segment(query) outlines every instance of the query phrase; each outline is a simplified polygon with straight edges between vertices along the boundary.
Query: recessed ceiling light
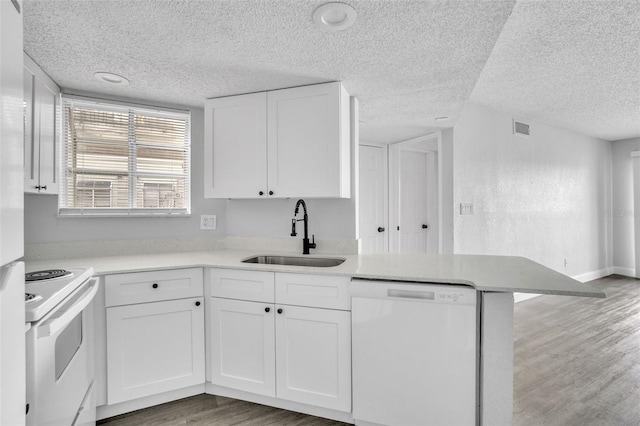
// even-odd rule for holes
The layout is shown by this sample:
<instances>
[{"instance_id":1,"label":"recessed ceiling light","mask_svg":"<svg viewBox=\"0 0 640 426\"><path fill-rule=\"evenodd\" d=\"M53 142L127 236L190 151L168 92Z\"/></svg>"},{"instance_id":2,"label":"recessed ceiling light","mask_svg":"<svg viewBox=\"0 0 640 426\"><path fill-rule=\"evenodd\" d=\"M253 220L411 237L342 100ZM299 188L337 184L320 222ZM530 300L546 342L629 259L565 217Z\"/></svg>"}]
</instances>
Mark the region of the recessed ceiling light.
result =
<instances>
[{"instance_id":1,"label":"recessed ceiling light","mask_svg":"<svg viewBox=\"0 0 640 426\"><path fill-rule=\"evenodd\" d=\"M125 86L129 84L129 81L125 77L115 74L107 72L95 72L94 77L99 81L114 85L118 85Z\"/></svg>"},{"instance_id":2,"label":"recessed ceiling light","mask_svg":"<svg viewBox=\"0 0 640 426\"><path fill-rule=\"evenodd\" d=\"M339 31L350 27L355 21L357 14L355 10L349 5L342 3L327 3L317 8L313 13L313 20L317 26L326 31Z\"/></svg>"},{"instance_id":3,"label":"recessed ceiling light","mask_svg":"<svg viewBox=\"0 0 640 426\"><path fill-rule=\"evenodd\" d=\"M436 122L440 122L445 121L449 119L449 117L445 116L438 116L440 117L436 117L435 120Z\"/></svg>"}]
</instances>

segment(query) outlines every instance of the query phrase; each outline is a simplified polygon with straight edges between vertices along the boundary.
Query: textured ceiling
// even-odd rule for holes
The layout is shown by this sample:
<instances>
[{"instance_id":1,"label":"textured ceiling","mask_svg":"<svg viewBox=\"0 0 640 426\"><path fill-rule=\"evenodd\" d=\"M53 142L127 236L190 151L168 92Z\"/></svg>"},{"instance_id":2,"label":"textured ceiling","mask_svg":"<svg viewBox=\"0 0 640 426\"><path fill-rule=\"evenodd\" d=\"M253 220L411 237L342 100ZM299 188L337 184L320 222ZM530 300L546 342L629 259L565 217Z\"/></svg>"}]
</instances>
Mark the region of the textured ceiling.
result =
<instances>
[{"instance_id":1,"label":"textured ceiling","mask_svg":"<svg viewBox=\"0 0 640 426\"><path fill-rule=\"evenodd\" d=\"M562 1L520 1L516 4L470 97L470 102L509 112L517 117L538 121L607 140L618 140L640 136L640 0L594 1Z\"/></svg>"},{"instance_id":2,"label":"textured ceiling","mask_svg":"<svg viewBox=\"0 0 640 426\"><path fill-rule=\"evenodd\" d=\"M343 32L327 33L313 26L312 11L327 0L125 0L24 0L25 51L64 89L101 93L151 101L203 107L204 99L337 80L342 81L349 93L360 99L361 141L393 142L423 135L441 127L452 127L467 100L491 107L607 139L640 136L638 125L640 94L638 87L638 0L588 2L576 0L520 1L514 8L515 0L393 0L347 1L359 13L355 24ZM132 83L127 87L109 87L93 78L96 71L107 71L126 76ZM450 116L450 121L434 123L437 116Z\"/></svg>"}]
</instances>

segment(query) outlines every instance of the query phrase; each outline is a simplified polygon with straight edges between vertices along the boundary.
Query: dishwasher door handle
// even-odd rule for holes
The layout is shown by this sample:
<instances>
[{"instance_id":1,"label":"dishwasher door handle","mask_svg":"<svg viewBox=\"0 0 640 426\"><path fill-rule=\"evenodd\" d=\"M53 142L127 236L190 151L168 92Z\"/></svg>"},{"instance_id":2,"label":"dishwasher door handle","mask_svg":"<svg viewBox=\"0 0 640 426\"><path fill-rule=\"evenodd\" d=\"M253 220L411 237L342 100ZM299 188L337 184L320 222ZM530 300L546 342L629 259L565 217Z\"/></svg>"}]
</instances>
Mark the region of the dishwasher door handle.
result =
<instances>
[{"instance_id":1,"label":"dishwasher door handle","mask_svg":"<svg viewBox=\"0 0 640 426\"><path fill-rule=\"evenodd\" d=\"M435 292L425 291L399 290L398 289L387 289L387 297L406 298L410 299L431 300L435 300Z\"/></svg>"}]
</instances>

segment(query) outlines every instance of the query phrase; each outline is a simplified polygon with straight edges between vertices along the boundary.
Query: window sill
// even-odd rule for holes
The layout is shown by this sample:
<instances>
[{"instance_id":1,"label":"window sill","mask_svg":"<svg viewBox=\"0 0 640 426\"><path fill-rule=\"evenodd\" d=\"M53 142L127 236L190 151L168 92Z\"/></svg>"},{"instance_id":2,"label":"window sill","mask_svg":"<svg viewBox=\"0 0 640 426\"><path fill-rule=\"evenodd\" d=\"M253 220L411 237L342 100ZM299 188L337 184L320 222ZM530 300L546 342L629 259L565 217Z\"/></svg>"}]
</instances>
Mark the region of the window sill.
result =
<instances>
[{"instance_id":1,"label":"window sill","mask_svg":"<svg viewBox=\"0 0 640 426\"><path fill-rule=\"evenodd\" d=\"M148 218L152 217L163 218L181 218L190 217L191 213L186 209L146 209L142 208L138 209L102 209L98 208L94 209L76 209L64 208L58 210L58 218L85 218L89 217L104 218Z\"/></svg>"}]
</instances>

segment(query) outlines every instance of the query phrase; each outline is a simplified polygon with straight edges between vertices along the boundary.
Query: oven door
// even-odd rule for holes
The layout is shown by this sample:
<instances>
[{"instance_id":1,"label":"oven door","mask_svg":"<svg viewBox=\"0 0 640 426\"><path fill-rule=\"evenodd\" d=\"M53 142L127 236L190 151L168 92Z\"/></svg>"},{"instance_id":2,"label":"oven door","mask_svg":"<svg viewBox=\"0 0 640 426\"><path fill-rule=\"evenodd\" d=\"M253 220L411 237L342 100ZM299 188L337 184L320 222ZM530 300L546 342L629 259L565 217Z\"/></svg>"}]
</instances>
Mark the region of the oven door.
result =
<instances>
[{"instance_id":1,"label":"oven door","mask_svg":"<svg viewBox=\"0 0 640 426\"><path fill-rule=\"evenodd\" d=\"M86 281L68 297L38 322L33 323L27 334L27 402L29 409L26 418L26 425L73 425L94 378L93 347L93 321L92 302L98 290L98 281L96 277Z\"/></svg>"}]
</instances>

